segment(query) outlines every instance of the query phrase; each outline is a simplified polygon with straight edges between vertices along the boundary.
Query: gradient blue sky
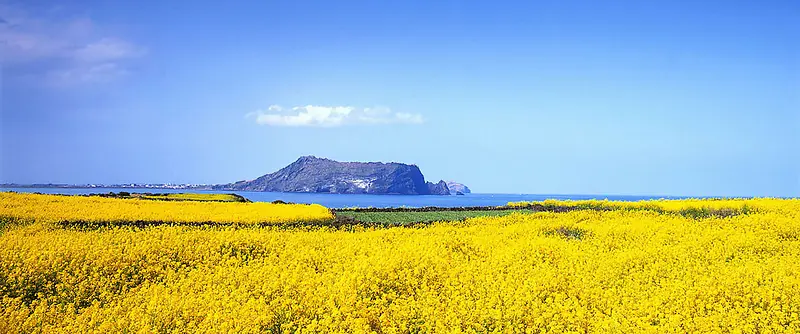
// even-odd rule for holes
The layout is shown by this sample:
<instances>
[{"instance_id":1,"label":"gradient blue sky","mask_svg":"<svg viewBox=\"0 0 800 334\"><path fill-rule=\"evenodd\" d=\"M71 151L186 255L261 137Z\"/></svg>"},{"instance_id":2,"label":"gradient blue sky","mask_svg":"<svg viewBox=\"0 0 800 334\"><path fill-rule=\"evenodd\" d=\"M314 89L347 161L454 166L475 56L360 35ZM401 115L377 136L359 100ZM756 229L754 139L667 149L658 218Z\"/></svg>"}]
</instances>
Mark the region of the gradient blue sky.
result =
<instances>
[{"instance_id":1,"label":"gradient blue sky","mask_svg":"<svg viewBox=\"0 0 800 334\"><path fill-rule=\"evenodd\" d=\"M32 1L0 2L0 38L2 50L1 146L0 182L33 183L106 183L133 182L220 183L253 178L286 165L302 154L348 161L396 161L418 164L428 180L455 179L478 191L505 193L800 196L800 1L542 1L530 2L390 1L76 1Z\"/></svg>"}]
</instances>

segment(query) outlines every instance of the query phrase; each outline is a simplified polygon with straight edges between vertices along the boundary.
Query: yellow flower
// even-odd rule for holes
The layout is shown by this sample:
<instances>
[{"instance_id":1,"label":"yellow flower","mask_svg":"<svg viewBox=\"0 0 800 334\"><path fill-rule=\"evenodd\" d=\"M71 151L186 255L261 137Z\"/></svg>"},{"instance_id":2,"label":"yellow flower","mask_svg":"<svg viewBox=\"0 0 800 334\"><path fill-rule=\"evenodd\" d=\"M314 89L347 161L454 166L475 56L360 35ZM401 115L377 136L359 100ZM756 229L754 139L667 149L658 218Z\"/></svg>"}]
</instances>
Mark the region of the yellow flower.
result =
<instances>
[{"instance_id":1,"label":"yellow flower","mask_svg":"<svg viewBox=\"0 0 800 334\"><path fill-rule=\"evenodd\" d=\"M709 332L799 332L800 320L800 200L758 199L623 202L545 201L543 206L573 206L577 210L563 213L544 212L469 219L460 223L441 222L422 228L382 228L276 227L272 225L302 221L323 222L332 218L328 210L319 206L284 206L267 204L163 202L1 193L0 198L0 284L0 332L239 332L366 333L449 332L658 333ZM143 227L128 226L125 220L148 220L173 223ZM112 227L80 228L80 222L112 222ZM221 224L196 226L187 223L208 221ZM68 228L55 223L72 222Z\"/></svg>"}]
</instances>

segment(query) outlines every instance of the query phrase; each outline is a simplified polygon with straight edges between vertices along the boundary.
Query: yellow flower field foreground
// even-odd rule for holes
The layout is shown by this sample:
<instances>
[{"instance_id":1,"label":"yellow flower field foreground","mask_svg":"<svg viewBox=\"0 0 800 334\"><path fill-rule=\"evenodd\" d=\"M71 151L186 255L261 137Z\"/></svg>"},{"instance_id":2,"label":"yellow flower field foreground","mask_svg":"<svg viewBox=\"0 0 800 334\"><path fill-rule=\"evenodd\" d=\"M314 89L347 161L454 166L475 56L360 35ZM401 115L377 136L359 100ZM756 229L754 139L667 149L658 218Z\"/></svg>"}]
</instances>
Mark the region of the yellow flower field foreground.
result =
<instances>
[{"instance_id":1,"label":"yellow flower field foreground","mask_svg":"<svg viewBox=\"0 0 800 334\"><path fill-rule=\"evenodd\" d=\"M214 226L158 226L146 228L121 227L89 230L61 229L45 223L6 226L0 235L0 332L188 332L371 332L394 333L425 332L551 332L602 333L769 332L792 333L800 331L800 210L797 200L750 200L746 204L767 209L724 217L697 218L646 210L546 212L470 219L459 223L438 223L422 228L293 228ZM761 201L780 201L779 211L770 211Z\"/></svg>"},{"instance_id":2,"label":"yellow flower field foreground","mask_svg":"<svg viewBox=\"0 0 800 334\"><path fill-rule=\"evenodd\" d=\"M317 205L258 203L170 201L157 201L133 198L127 199L106 198L93 196L70 196L27 194L0 192L0 215L26 220L34 220L44 222L96 222L111 223L134 222L197 223L211 222L216 223L257 224L308 222L324 222L332 220L333 216L327 208Z\"/></svg>"},{"instance_id":3,"label":"yellow flower field foreground","mask_svg":"<svg viewBox=\"0 0 800 334\"><path fill-rule=\"evenodd\" d=\"M750 199L724 199L710 198L708 199L693 199L671 200L664 199L656 200L626 201L594 200L549 200L529 202L509 202L507 206L513 208L522 208L536 205L540 205L546 208L561 207L588 209L615 210L646 210L671 213L684 212L700 212L705 211L710 213L737 214L757 211L790 212L800 207L800 199L778 199L772 198Z\"/></svg>"}]
</instances>

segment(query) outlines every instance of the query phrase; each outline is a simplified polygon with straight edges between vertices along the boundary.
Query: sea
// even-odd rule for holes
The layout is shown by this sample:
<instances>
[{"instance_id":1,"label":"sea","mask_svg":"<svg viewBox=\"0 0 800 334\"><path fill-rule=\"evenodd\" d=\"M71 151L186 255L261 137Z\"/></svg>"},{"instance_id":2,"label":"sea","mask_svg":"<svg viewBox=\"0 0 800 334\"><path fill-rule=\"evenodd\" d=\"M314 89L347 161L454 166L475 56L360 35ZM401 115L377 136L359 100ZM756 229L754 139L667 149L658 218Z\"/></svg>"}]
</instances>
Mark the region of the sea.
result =
<instances>
[{"instance_id":1,"label":"sea","mask_svg":"<svg viewBox=\"0 0 800 334\"><path fill-rule=\"evenodd\" d=\"M226 191L171 189L135 188L11 188L0 187L0 191L53 194L76 195L93 194L125 191L132 193L235 193L255 202L270 202L278 200L295 203L318 204L331 208L373 207L377 208L396 207L422 207L431 206L440 207L495 206L504 205L509 202L528 201L539 201L548 199L565 200L571 200L604 199L622 201L635 201L653 199L681 199L687 197L673 196L643 196L621 195L575 195L553 194L502 194L474 193L463 195L442 196L438 195L382 195L348 194L302 193Z\"/></svg>"}]
</instances>

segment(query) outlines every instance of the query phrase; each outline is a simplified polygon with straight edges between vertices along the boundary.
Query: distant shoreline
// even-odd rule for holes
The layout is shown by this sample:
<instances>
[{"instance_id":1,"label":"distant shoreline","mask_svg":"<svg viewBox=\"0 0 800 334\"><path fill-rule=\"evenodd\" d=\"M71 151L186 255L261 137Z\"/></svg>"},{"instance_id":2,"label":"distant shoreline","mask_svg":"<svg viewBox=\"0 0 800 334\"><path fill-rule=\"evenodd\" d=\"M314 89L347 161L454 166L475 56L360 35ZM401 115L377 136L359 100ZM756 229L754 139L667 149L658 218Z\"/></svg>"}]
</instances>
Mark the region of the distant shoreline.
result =
<instances>
[{"instance_id":1,"label":"distant shoreline","mask_svg":"<svg viewBox=\"0 0 800 334\"><path fill-rule=\"evenodd\" d=\"M385 194L337 193L313 192L287 192L240 190L230 190L212 189L213 185L205 184L138 184L134 183L116 184L56 184L52 183L42 184L27 184L8 183L0 184L0 188L33 189L37 188L46 189L140 189L204 191L227 192L266 193L279 193L297 195L307 194L316 195L363 195L386 196L401 196L416 197L437 196L439 195L419 195ZM622 200L655 199L718 198L723 199L746 198L759 198L763 197L776 198L799 198L791 196L737 196L707 195L641 195L619 194L597 194L563 193L556 194L550 193L474 193L466 193L467 197L496 195L501 196L545 196L556 199L589 198L601 199L605 198L614 199L627 198ZM455 197L456 195L443 196L446 197Z\"/></svg>"},{"instance_id":2,"label":"distant shoreline","mask_svg":"<svg viewBox=\"0 0 800 334\"><path fill-rule=\"evenodd\" d=\"M103 184L85 184L81 185L75 184L54 184L50 183L46 184L18 184L13 183L9 184L0 184L0 188L76 188L83 189L92 188L105 189L132 188L170 189L210 190L212 190L211 185L203 184L138 184L133 183L105 185Z\"/></svg>"}]
</instances>

